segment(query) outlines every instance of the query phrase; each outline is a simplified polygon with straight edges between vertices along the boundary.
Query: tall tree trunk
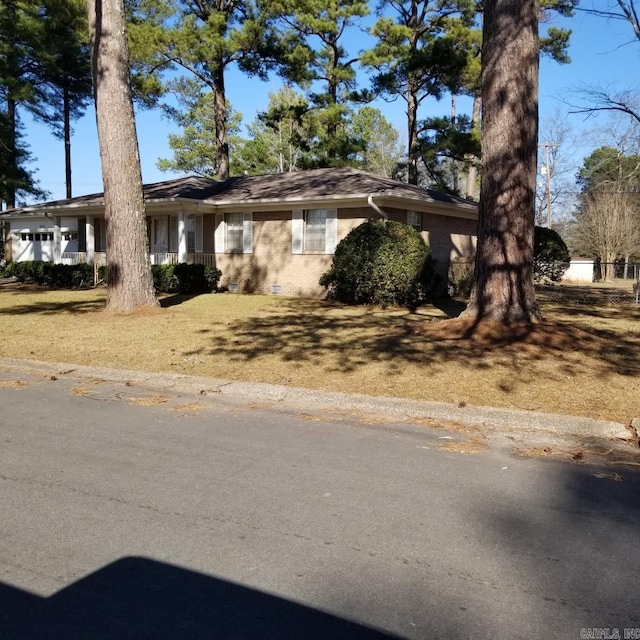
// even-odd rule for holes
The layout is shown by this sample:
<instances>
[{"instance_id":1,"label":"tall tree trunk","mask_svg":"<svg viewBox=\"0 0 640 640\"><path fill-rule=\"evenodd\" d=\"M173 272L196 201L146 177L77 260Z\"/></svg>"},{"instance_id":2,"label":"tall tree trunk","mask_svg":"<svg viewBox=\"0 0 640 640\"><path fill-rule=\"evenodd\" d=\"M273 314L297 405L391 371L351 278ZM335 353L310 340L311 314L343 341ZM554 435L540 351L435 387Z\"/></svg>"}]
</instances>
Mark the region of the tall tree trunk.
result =
<instances>
[{"instance_id":1,"label":"tall tree trunk","mask_svg":"<svg viewBox=\"0 0 640 640\"><path fill-rule=\"evenodd\" d=\"M471 301L463 316L475 321L487 319L505 322L533 322L541 317L536 301L532 275L536 177L538 106L538 71L539 49L538 26L539 8L537 0L485 0L483 19L482 82L483 111L482 118L482 180L479 212L478 241L474 289Z\"/></svg>"},{"instance_id":2,"label":"tall tree trunk","mask_svg":"<svg viewBox=\"0 0 640 640\"><path fill-rule=\"evenodd\" d=\"M452 186L454 193L459 194L459 169L457 160L450 159ZM453 128L455 128L457 119L457 96L452 92L451 99L451 124Z\"/></svg>"},{"instance_id":3,"label":"tall tree trunk","mask_svg":"<svg viewBox=\"0 0 640 640\"><path fill-rule=\"evenodd\" d=\"M18 162L17 139L16 130L17 132L17 106L16 101L12 98L7 99L7 116L9 125L7 133L8 137L5 143L8 149L9 166L7 172L10 178L6 187L6 204L8 210L16 207L16 188L14 180L18 172Z\"/></svg>"},{"instance_id":4,"label":"tall tree trunk","mask_svg":"<svg viewBox=\"0 0 640 640\"><path fill-rule=\"evenodd\" d=\"M412 185L418 185L418 166L419 146L417 126L417 115L418 105L416 95L409 89L407 97L408 146L408 183Z\"/></svg>"},{"instance_id":5,"label":"tall tree trunk","mask_svg":"<svg viewBox=\"0 0 640 640\"><path fill-rule=\"evenodd\" d=\"M225 180L229 178L229 150L227 132L227 116L226 99L223 64L219 63L214 72L214 119L216 131L216 151L217 177L221 180Z\"/></svg>"},{"instance_id":6,"label":"tall tree trunk","mask_svg":"<svg viewBox=\"0 0 640 640\"><path fill-rule=\"evenodd\" d=\"M477 156L472 158L472 163L469 167L466 182L466 197L477 200L477 179L478 177L476 164L478 160ZM472 131L476 132L480 130L480 124L482 108L482 100L481 96L476 94L473 99L472 116Z\"/></svg>"},{"instance_id":7,"label":"tall tree trunk","mask_svg":"<svg viewBox=\"0 0 640 640\"><path fill-rule=\"evenodd\" d=\"M106 309L126 313L141 307L158 306L154 291L149 254L139 154L129 80L127 33L123 0L88 0L88 13L91 43L91 55L97 123L104 189L107 236L107 261L109 279Z\"/></svg>"},{"instance_id":8,"label":"tall tree trunk","mask_svg":"<svg viewBox=\"0 0 640 640\"><path fill-rule=\"evenodd\" d=\"M64 87L63 92L63 104L64 134L65 166L66 199L72 199L72 178L71 155L71 138L70 115L70 99L68 87Z\"/></svg>"},{"instance_id":9,"label":"tall tree trunk","mask_svg":"<svg viewBox=\"0 0 640 640\"><path fill-rule=\"evenodd\" d=\"M7 139L2 142L6 145L8 153L8 166L5 171L9 179L5 187L6 203L6 209L16 208L16 188L14 180L18 174L17 125L17 103L15 97L15 85L20 83L21 70L16 51L18 50L16 32L12 29L8 35L6 46L6 64L10 85L7 89L7 118L8 124ZM17 3L13 0L9 0L6 4L5 10L10 23L17 29Z\"/></svg>"}]
</instances>

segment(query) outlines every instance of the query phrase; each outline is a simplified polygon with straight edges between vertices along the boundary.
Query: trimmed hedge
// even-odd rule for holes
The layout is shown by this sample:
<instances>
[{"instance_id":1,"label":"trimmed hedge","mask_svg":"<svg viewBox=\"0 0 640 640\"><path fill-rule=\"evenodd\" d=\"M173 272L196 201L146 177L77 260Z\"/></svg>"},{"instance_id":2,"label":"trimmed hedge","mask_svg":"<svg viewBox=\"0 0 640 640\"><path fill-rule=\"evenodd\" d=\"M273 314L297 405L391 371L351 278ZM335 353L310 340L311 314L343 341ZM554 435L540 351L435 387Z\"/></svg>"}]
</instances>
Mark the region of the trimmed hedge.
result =
<instances>
[{"instance_id":1,"label":"trimmed hedge","mask_svg":"<svg viewBox=\"0 0 640 640\"><path fill-rule=\"evenodd\" d=\"M93 265L87 264L69 265L55 264L43 261L11 262L5 270L5 277L16 277L20 282L31 283L43 286L72 289L73 288L91 288L94 283L94 270ZM202 265L189 265L185 263L174 265L152 265L152 271L155 289L160 292L189 294L216 291L222 274L219 269ZM98 268L98 279L104 283L108 282L107 266Z\"/></svg>"},{"instance_id":2,"label":"trimmed hedge","mask_svg":"<svg viewBox=\"0 0 640 640\"><path fill-rule=\"evenodd\" d=\"M93 266L88 264L69 265L59 264L43 261L27 261L23 262L10 262L5 269L5 276L17 278L20 282L36 284L42 286L71 289L82 288L89 288L93 286L94 273Z\"/></svg>"},{"instance_id":3,"label":"trimmed hedge","mask_svg":"<svg viewBox=\"0 0 640 640\"><path fill-rule=\"evenodd\" d=\"M157 292L189 294L198 293L206 293L218 290L218 283L223 273L218 269L209 266L180 263L181 264L158 265L151 265L154 287ZM107 267L100 267L98 271L99 280L108 283L108 272Z\"/></svg>"},{"instance_id":4,"label":"trimmed hedge","mask_svg":"<svg viewBox=\"0 0 640 640\"><path fill-rule=\"evenodd\" d=\"M322 276L319 283L328 290L328 297L349 304L363 304L381 306L399 305L414 306L427 299L433 290L435 276L430 251L421 235L412 226L393 221L384 222L376 221L363 223L351 231L337 246L331 269Z\"/></svg>"},{"instance_id":5,"label":"trimmed hedge","mask_svg":"<svg viewBox=\"0 0 640 640\"><path fill-rule=\"evenodd\" d=\"M175 265L156 265L152 266L154 286L158 292L189 294L205 293L217 291L222 272L218 268L196 264L180 263Z\"/></svg>"}]
</instances>

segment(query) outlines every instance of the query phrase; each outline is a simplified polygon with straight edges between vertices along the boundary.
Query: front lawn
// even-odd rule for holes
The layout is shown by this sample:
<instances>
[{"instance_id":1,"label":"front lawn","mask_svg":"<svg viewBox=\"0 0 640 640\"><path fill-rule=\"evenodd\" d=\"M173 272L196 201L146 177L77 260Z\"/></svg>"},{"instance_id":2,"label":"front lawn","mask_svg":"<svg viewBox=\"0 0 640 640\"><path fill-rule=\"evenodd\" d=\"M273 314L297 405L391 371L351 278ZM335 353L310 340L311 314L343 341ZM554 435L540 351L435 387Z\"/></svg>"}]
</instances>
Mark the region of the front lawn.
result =
<instances>
[{"instance_id":1,"label":"front lawn","mask_svg":"<svg viewBox=\"0 0 640 640\"><path fill-rule=\"evenodd\" d=\"M590 306L541 301L546 321L513 341L493 330L470 336L458 331L455 324L441 322L461 308L454 303L440 309L429 305L412 314L409 310L349 307L318 301L255 295L209 294L189 298L176 296L163 298L163 308L124 316L102 312L106 292L101 289L82 291L54 291L4 284L0 288L0 356L141 370L166 371L338 391L565 413L612 419L627 423L640 414L640 309L632 306Z\"/></svg>"}]
</instances>

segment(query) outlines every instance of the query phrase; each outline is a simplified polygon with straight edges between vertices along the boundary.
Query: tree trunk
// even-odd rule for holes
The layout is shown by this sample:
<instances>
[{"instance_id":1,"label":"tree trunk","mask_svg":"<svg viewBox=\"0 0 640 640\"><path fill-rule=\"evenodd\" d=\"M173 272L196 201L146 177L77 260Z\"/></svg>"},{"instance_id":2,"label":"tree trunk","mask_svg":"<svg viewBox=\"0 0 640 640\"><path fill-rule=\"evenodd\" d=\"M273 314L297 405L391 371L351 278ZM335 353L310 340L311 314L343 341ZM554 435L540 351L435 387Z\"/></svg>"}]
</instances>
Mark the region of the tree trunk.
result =
<instances>
[{"instance_id":1,"label":"tree trunk","mask_svg":"<svg viewBox=\"0 0 640 640\"><path fill-rule=\"evenodd\" d=\"M9 165L7 173L9 174L10 178L6 186L6 201L7 209L11 209L16 207L16 193L15 178L18 173L18 163L17 140L17 108L16 101L12 98L7 99L7 116L9 124L8 129L8 138L5 142L8 148Z\"/></svg>"},{"instance_id":2,"label":"tree trunk","mask_svg":"<svg viewBox=\"0 0 640 640\"><path fill-rule=\"evenodd\" d=\"M408 183L412 185L418 185L418 166L419 146L417 126L417 115L418 107L416 95L409 89L407 96L408 140L409 145L408 152Z\"/></svg>"},{"instance_id":3,"label":"tree trunk","mask_svg":"<svg viewBox=\"0 0 640 640\"><path fill-rule=\"evenodd\" d=\"M15 85L20 83L21 71L17 53L19 49L17 39L16 32L12 29L8 35L5 52L6 56L5 64L11 86L7 87L7 115L8 127L6 140L0 142L7 146L8 165L5 170L8 180L5 186L6 208L11 209L16 207L16 188L15 179L18 175L17 124L17 102L15 98ZM7 21L16 29L18 24L17 11L17 3L13 0L6 3L5 10L7 14Z\"/></svg>"},{"instance_id":4,"label":"tree trunk","mask_svg":"<svg viewBox=\"0 0 640 640\"><path fill-rule=\"evenodd\" d=\"M129 80L127 33L123 0L88 0L88 14L90 29L92 67L95 105L104 188L105 214L107 233L107 261L109 279L106 309L126 313L141 307L158 306L154 291L149 254L139 154Z\"/></svg>"},{"instance_id":5,"label":"tree trunk","mask_svg":"<svg viewBox=\"0 0 640 640\"><path fill-rule=\"evenodd\" d=\"M471 301L463 316L476 321L487 319L505 322L533 322L541 317L535 298L532 273L535 206L538 107L538 67L539 51L538 28L538 1L486 0L483 17L482 82L483 111L482 118L482 180L479 213L478 238L474 289Z\"/></svg>"},{"instance_id":6,"label":"tree trunk","mask_svg":"<svg viewBox=\"0 0 640 640\"><path fill-rule=\"evenodd\" d=\"M72 199L72 178L71 155L71 138L70 115L70 99L68 87L64 86L63 93L64 144L65 152L65 171L66 199Z\"/></svg>"},{"instance_id":7,"label":"tree trunk","mask_svg":"<svg viewBox=\"0 0 640 640\"><path fill-rule=\"evenodd\" d=\"M216 175L221 180L225 180L229 178L229 150L227 134L227 115L226 100L223 65L220 63L216 68L214 72L214 119L216 131L216 156L217 170Z\"/></svg>"},{"instance_id":8,"label":"tree trunk","mask_svg":"<svg viewBox=\"0 0 640 640\"><path fill-rule=\"evenodd\" d=\"M453 192L457 194L459 193L459 169L457 160L450 159L452 187ZM452 128L455 129L457 117L457 96L453 93L451 96L451 114L450 116Z\"/></svg>"},{"instance_id":9,"label":"tree trunk","mask_svg":"<svg viewBox=\"0 0 640 640\"><path fill-rule=\"evenodd\" d=\"M628 279L629 267L630 259L630 255L631 254L627 253L625 255L624 262L623 279L626 280Z\"/></svg>"},{"instance_id":10,"label":"tree trunk","mask_svg":"<svg viewBox=\"0 0 640 640\"><path fill-rule=\"evenodd\" d=\"M466 197L477 201L477 172L476 163L478 159L474 156L468 170L466 182ZM472 131L476 131L480 130L480 124L482 108L482 99L480 95L475 95L473 100L472 115Z\"/></svg>"}]
</instances>

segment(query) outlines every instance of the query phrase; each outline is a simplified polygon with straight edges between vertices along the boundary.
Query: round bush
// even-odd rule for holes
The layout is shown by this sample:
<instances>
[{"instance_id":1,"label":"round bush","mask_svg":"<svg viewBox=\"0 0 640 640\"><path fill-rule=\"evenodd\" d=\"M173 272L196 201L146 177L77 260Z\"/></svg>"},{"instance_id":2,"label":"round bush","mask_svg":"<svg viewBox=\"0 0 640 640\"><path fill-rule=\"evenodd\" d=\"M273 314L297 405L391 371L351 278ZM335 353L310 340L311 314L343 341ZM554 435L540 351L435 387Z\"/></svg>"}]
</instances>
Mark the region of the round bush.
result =
<instances>
[{"instance_id":1,"label":"round bush","mask_svg":"<svg viewBox=\"0 0 640 640\"><path fill-rule=\"evenodd\" d=\"M412 226L393 221L385 222L365 222L351 231L337 246L331 269L322 276L319 284L328 289L330 298L349 304L365 304L382 306L397 305L413 306L426 299L432 290L434 278L430 250L419 233Z\"/></svg>"},{"instance_id":2,"label":"round bush","mask_svg":"<svg viewBox=\"0 0 640 640\"><path fill-rule=\"evenodd\" d=\"M560 236L555 230L544 227L536 226L534 240L534 279L535 283L549 281L556 282L560 280L569 266L570 260L570 254L566 245Z\"/></svg>"}]
</instances>

